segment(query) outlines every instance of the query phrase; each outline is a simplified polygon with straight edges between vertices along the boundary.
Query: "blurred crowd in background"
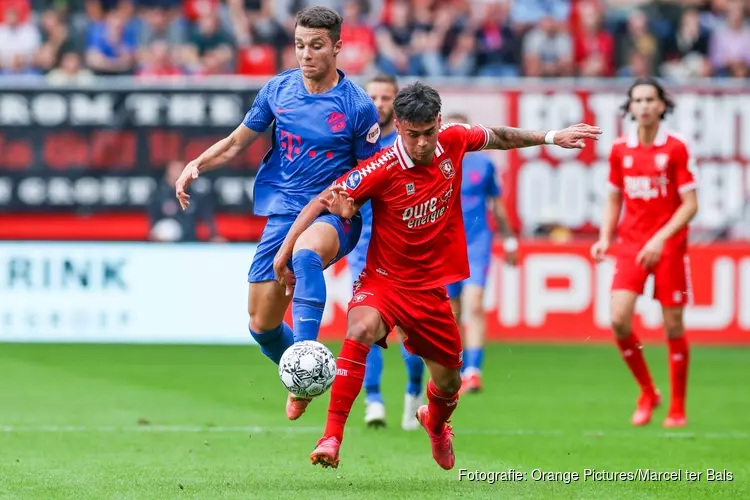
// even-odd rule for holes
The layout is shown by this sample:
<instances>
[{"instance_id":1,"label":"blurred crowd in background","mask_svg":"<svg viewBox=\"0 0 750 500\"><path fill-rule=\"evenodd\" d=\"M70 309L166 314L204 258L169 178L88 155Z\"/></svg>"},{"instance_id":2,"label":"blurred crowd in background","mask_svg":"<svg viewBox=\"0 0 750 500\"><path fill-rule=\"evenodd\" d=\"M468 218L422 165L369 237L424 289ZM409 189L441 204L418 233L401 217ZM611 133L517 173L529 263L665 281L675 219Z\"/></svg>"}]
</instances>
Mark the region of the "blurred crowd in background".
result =
<instances>
[{"instance_id":1,"label":"blurred crowd in background","mask_svg":"<svg viewBox=\"0 0 750 500\"><path fill-rule=\"evenodd\" d=\"M296 66L293 43L294 13L311 4L334 7L345 17L342 35L345 45L339 57L340 68L352 75L369 75L377 72L428 77L454 76L627 77L657 75L675 80L708 76L748 78L750 62L749 0L0 0L0 74L45 78L52 82L84 83L98 75L135 75L145 78L239 74L264 77Z\"/></svg>"}]
</instances>

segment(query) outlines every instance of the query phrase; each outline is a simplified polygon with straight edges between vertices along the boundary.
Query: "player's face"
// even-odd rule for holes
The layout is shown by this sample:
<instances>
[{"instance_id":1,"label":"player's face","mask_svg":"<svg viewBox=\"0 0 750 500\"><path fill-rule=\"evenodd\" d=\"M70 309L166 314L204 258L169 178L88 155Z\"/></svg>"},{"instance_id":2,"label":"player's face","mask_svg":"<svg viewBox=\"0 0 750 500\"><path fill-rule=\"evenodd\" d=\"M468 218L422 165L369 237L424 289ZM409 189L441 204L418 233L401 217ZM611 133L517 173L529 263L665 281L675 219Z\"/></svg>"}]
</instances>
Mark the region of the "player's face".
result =
<instances>
[{"instance_id":1,"label":"player's face","mask_svg":"<svg viewBox=\"0 0 750 500\"><path fill-rule=\"evenodd\" d=\"M396 89L392 84L385 82L372 82L367 85L367 91L378 110L379 114L379 123L381 128L390 124L393 120L393 104L396 94Z\"/></svg>"},{"instance_id":2,"label":"player's face","mask_svg":"<svg viewBox=\"0 0 750 500\"><path fill-rule=\"evenodd\" d=\"M441 123L441 118L439 115L436 120L430 123L422 124L414 124L407 122L403 122L395 121L398 132L401 137L407 153L416 164L429 165L432 161L437 145L439 130Z\"/></svg>"},{"instance_id":3,"label":"player's face","mask_svg":"<svg viewBox=\"0 0 750 500\"><path fill-rule=\"evenodd\" d=\"M651 85L639 85L633 88L631 95L630 112L640 126L650 127L659 122L663 113L665 112L665 103L660 99L656 88Z\"/></svg>"},{"instance_id":4,"label":"player's face","mask_svg":"<svg viewBox=\"0 0 750 500\"><path fill-rule=\"evenodd\" d=\"M295 53L304 77L311 80L319 80L325 78L336 66L336 56L341 48L341 40L334 44L327 29L307 28L299 26L295 29Z\"/></svg>"}]
</instances>

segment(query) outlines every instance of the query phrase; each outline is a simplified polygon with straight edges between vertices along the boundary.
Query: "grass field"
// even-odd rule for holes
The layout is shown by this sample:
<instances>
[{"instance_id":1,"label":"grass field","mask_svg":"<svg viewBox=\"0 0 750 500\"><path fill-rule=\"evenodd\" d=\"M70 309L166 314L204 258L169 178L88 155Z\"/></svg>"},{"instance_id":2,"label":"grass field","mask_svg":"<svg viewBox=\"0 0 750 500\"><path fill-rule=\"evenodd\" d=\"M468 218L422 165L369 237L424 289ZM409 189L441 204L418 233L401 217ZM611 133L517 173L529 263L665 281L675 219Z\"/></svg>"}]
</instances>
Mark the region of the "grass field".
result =
<instances>
[{"instance_id":1,"label":"grass field","mask_svg":"<svg viewBox=\"0 0 750 500\"><path fill-rule=\"evenodd\" d=\"M486 356L485 393L463 397L454 416L456 468L451 471L440 470L431 457L428 438L423 432L405 433L399 427L405 377L397 348L387 351L384 388L391 426L378 432L364 428L362 397L357 401L343 446L339 470L324 470L310 465L308 457L322 430L327 397L315 402L299 422L286 422L283 410L285 395L272 365L252 347L45 345L0 344L0 499L86 499L257 498L279 500L295 499L472 498L750 498L750 391L748 387L749 349L693 348L687 429L668 432L661 427L667 408L660 409L650 427L636 429L629 425L637 390L613 346L491 346ZM593 481L583 478L584 469L614 472L636 471L640 468L658 472L683 471L681 481ZM458 481L460 471L525 471L526 481L502 482ZM651 346L646 353L662 393L669 395L665 349ZM532 470L581 473L578 481L534 481ZM708 481L707 469L731 472L733 481ZM699 481L688 481L685 471L702 472Z\"/></svg>"}]
</instances>

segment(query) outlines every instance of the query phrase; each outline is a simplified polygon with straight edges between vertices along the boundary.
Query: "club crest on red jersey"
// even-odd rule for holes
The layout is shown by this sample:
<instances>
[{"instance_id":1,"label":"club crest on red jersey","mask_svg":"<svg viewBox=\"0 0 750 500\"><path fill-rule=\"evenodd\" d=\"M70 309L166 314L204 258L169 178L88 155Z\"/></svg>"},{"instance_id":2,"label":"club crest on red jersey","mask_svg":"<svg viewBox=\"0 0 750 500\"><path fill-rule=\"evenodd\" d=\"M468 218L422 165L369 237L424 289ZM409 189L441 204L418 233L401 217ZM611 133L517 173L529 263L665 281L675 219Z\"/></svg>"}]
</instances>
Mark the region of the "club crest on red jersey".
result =
<instances>
[{"instance_id":1,"label":"club crest on red jersey","mask_svg":"<svg viewBox=\"0 0 750 500\"><path fill-rule=\"evenodd\" d=\"M455 169L450 158L445 160L444 160L439 164L439 168L442 173L446 179L450 179L454 177L456 173Z\"/></svg>"},{"instance_id":2,"label":"club crest on red jersey","mask_svg":"<svg viewBox=\"0 0 750 500\"><path fill-rule=\"evenodd\" d=\"M330 128L332 132L336 133L341 131L345 129L346 123L346 117L343 113L337 112L332 112L329 116L327 121Z\"/></svg>"},{"instance_id":3,"label":"club crest on red jersey","mask_svg":"<svg viewBox=\"0 0 750 500\"><path fill-rule=\"evenodd\" d=\"M656 155L654 159L657 170L662 171L666 169L669 157L666 153L661 153Z\"/></svg>"}]
</instances>

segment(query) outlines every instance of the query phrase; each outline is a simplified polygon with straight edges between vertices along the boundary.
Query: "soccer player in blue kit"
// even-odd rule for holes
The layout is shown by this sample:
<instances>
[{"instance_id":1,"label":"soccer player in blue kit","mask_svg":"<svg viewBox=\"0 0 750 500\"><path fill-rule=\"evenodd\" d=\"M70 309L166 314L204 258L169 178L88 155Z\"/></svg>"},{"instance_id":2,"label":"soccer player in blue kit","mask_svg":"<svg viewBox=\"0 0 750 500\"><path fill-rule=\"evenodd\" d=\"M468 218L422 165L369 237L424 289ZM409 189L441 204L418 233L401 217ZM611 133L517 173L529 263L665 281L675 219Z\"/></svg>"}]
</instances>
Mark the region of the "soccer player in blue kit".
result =
<instances>
[{"instance_id":1,"label":"soccer player in blue kit","mask_svg":"<svg viewBox=\"0 0 750 500\"><path fill-rule=\"evenodd\" d=\"M398 92L398 84L394 77L387 75L380 75L371 79L366 86L366 90L379 112L379 123L381 131L381 143L383 147L392 146L398 134L394 122L393 102ZM382 427L386 425L386 415L384 402L380 389L384 364L382 348L376 344L370 351L367 357L364 384L366 394L365 407L365 423L371 427ZM408 376L401 427L405 430L419 430L419 423L415 416L423 400L423 391L422 382L425 368L424 363L419 356L409 353L402 344L401 349L403 358L406 365ZM357 281L365 265L372 227L372 209L369 200L360 209L363 221L360 241L347 257L353 284ZM395 328L403 339L400 328Z\"/></svg>"},{"instance_id":2,"label":"soccer player in blue kit","mask_svg":"<svg viewBox=\"0 0 750 500\"><path fill-rule=\"evenodd\" d=\"M491 206L498 228L504 239L505 259L508 264L516 265L518 244L509 227L501 196L501 192L495 174L495 167L490 157L484 152L473 152L465 155L463 161L463 174L461 198L470 269L470 277L464 281L452 284L447 287L454 313L463 333L464 352L463 357L461 392L478 392L481 388L481 370L484 352L486 321L483 305L484 293L491 259L493 236L487 221L487 211L488 201ZM457 112L445 118L448 122L468 123L467 117Z\"/></svg>"},{"instance_id":3,"label":"soccer player in blue kit","mask_svg":"<svg viewBox=\"0 0 750 500\"><path fill-rule=\"evenodd\" d=\"M296 56L301 68L284 72L271 79L260 91L244 120L228 137L216 143L187 165L176 183L176 194L184 209L189 203L188 185L202 173L221 167L233 159L262 133L272 126L273 144L260 165L254 188L254 214L268 218L248 274L249 290L248 296L249 330L262 352L277 365L284 351L295 342L317 339L326 299L326 287L323 270L349 253L358 242L362 223L359 215L346 219L327 213L320 216L299 239L286 262L293 287L281 287L274 274L273 261L288 231L303 207L341 175L381 149L378 111L369 96L336 68L336 58L342 47L340 36L342 19L334 10L314 5L297 13L294 37ZM296 398L288 394L286 410L287 418L294 420L303 414L311 399ZM282 320L290 302L292 303L293 329Z\"/></svg>"}]
</instances>

